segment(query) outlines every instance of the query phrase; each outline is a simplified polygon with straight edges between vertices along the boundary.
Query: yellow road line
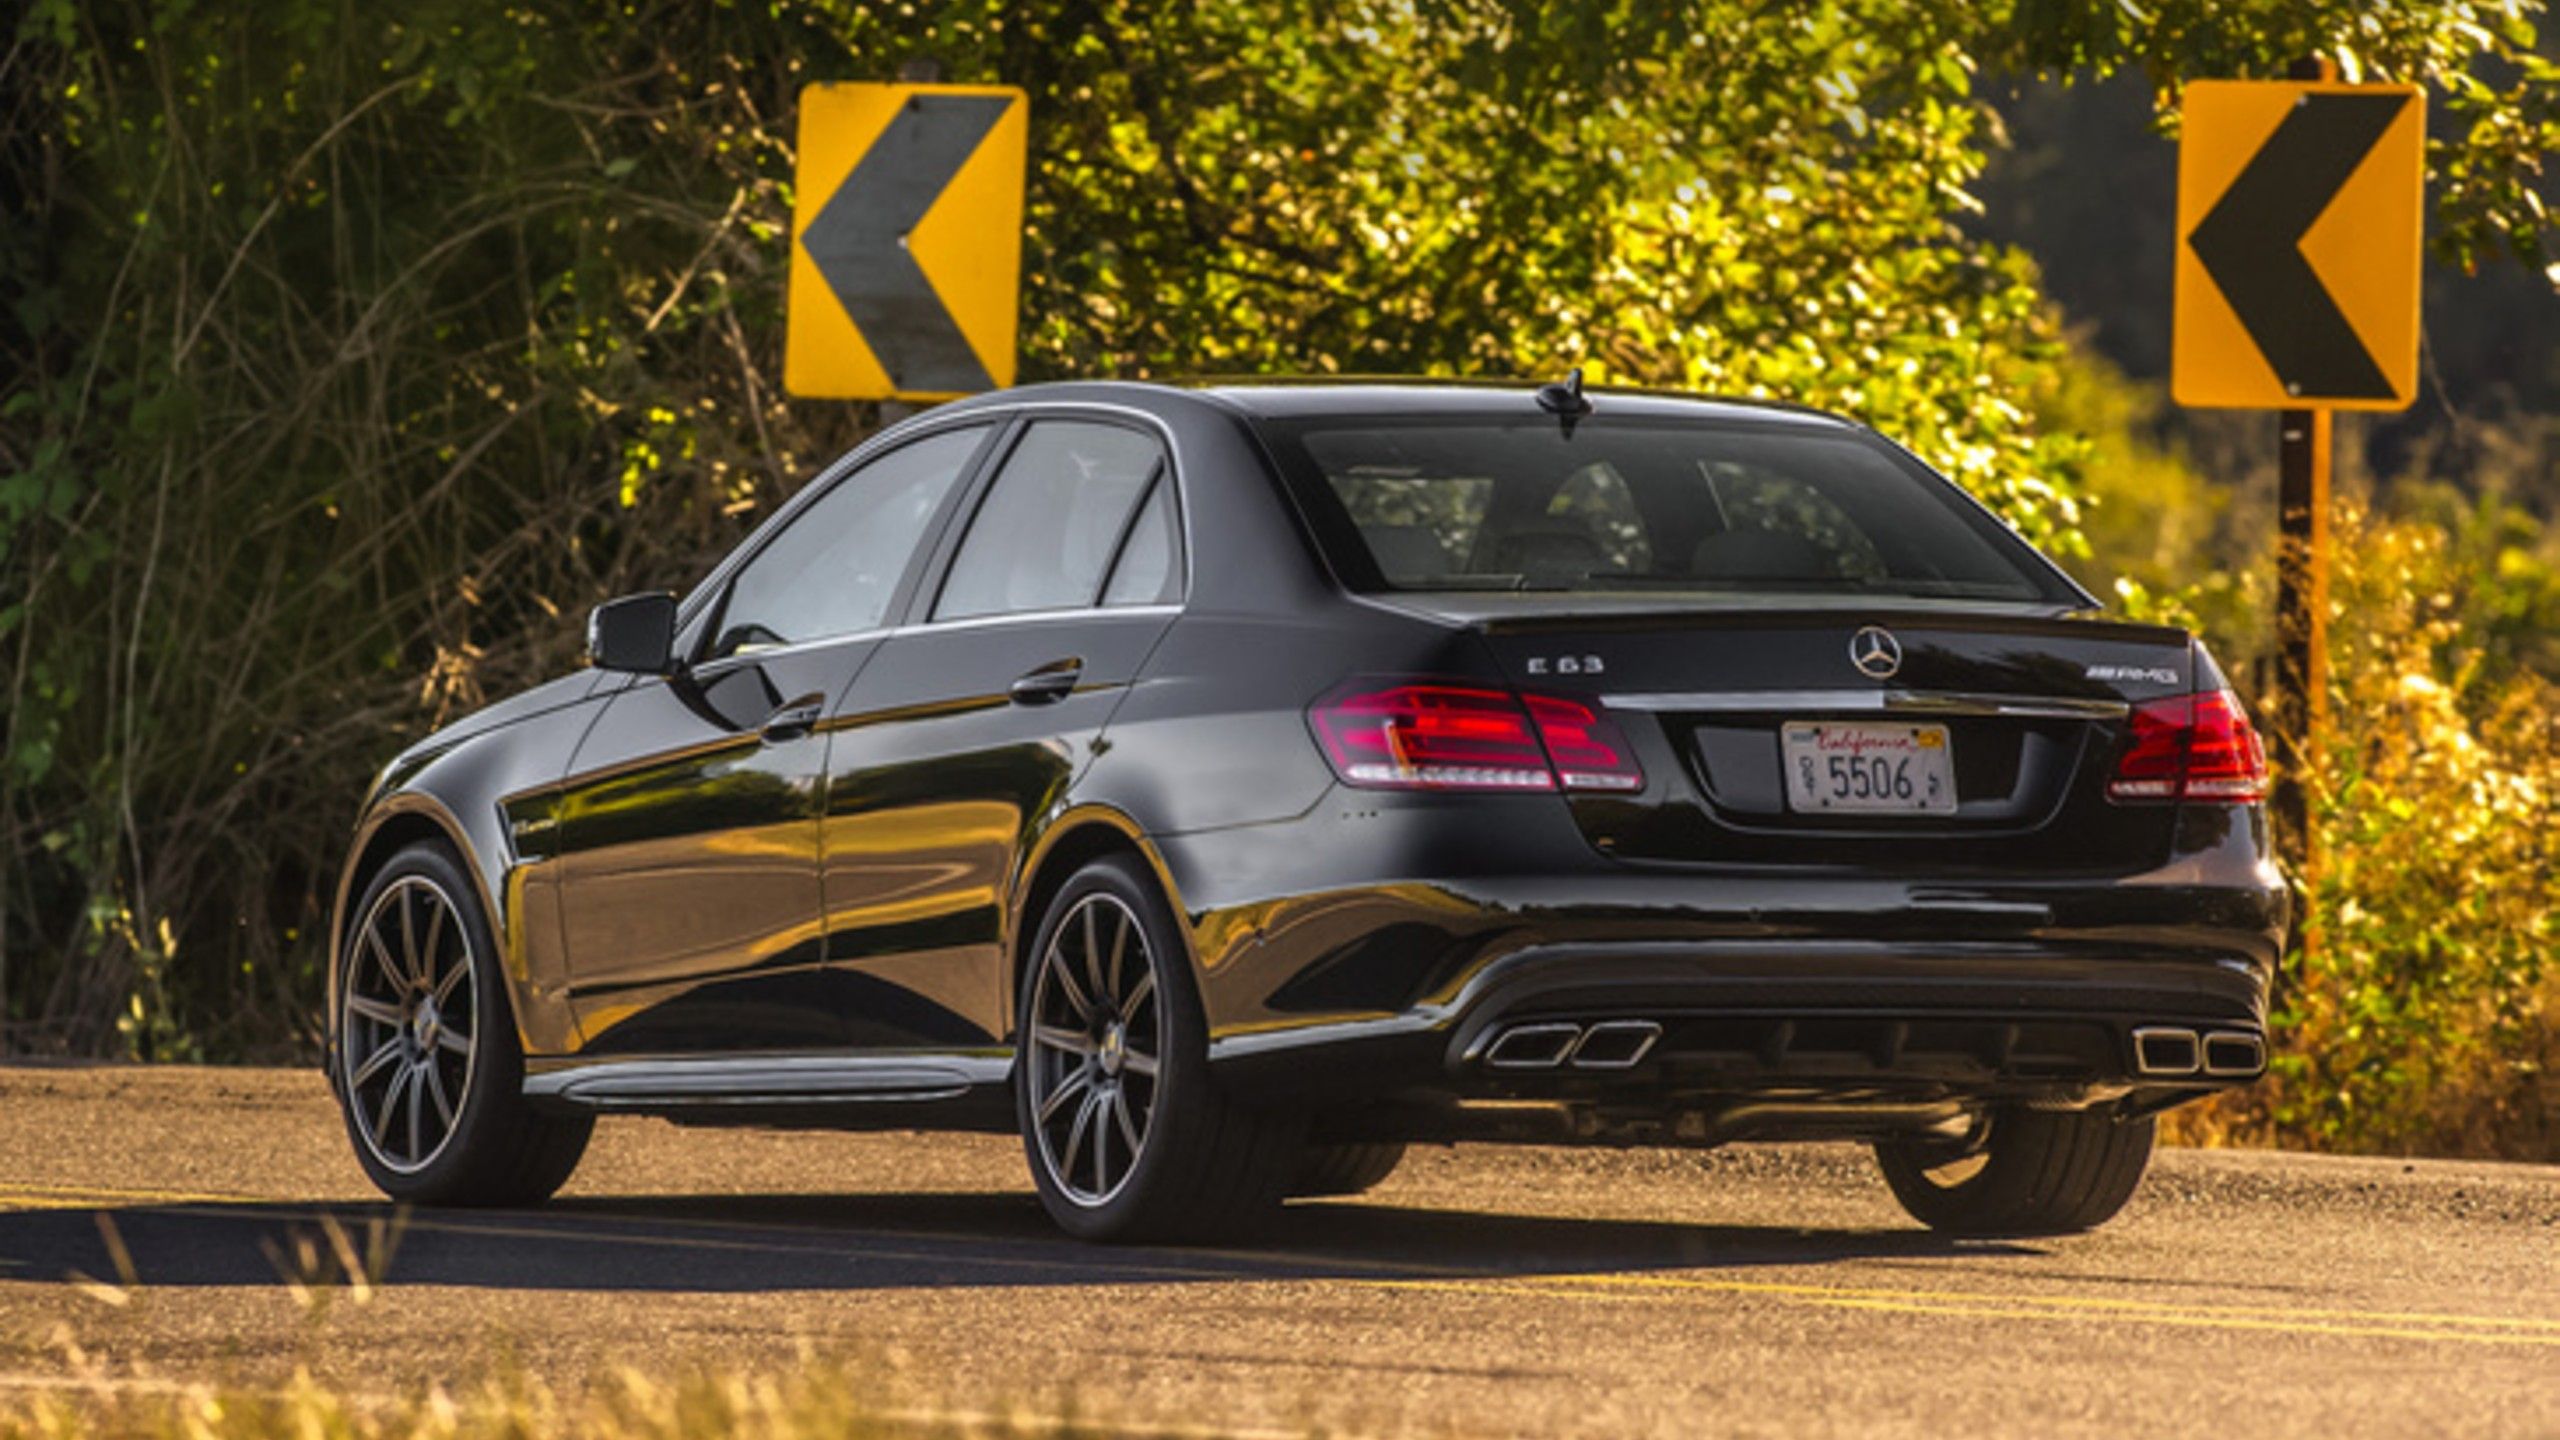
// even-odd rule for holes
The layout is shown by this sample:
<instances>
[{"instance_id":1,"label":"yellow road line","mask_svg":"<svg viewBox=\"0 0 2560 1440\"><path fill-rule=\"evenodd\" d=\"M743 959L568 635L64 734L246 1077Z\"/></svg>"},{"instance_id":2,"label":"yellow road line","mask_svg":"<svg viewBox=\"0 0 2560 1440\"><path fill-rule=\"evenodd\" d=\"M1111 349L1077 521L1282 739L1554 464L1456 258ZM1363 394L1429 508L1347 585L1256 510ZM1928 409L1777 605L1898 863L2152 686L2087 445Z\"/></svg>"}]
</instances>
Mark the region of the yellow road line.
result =
<instances>
[{"instance_id":1,"label":"yellow road line","mask_svg":"<svg viewBox=\"0 0 2560 1440\"><path fill-rule=\"evenodd\" d=\"M89 1186L75 1187L36 1185L21 1182L0 1187L0 1211L27 1210L123 1208L136 1205L160 1206L244 1203L255 1198L236 1194L218 1194Z\"/></svg>"},{"instance_id":2,"label":"yellow road line","mask_svg":"<svg viewBox=\"0 0 2560 1440\"><path fill-rule=\"evenodd\" d=\"M2196 1308L2184 1302L2083 1295L2022 1295L2011 1293L1702 1279L1695 1277L1607 1273L1540 1277L1557 1283L1794 1294L1810 1296L1884 1296L1949 1303L2015 1304L2027 1299L2038 1305L2111 1311L2156 1310L2183 1312ZM2560 1335L2560 1318L2469 1316L2436 1312L2383 1311L2279 1305L2251 1305L2214 1302L2205 1307L2218 1314L2239 1314L2291 1319L2302 1318L2471 1325L2548 1330Z\"/></svg>"},{"instance_id":3,"label":"yellow road line","mask_svg":"<svg viewBox=\"0 0 2560 1440\"><path fill-rule=\"evenodd\" d=\"M2290 1322L2282 1319L2216 1313L2206 1309L2109 1316L2036 1307L2009 1308L1932 1303L1845 1299L1817 1302L1835 1308L1978 1317L2094 1321L2112 1318L2168 1327L2276 1332L2293 1334L2442 1341L2472 1344L2560 1347L2560 1333L2496 1332L2466 1329L2380 1324L2347 1324L2323 1321ZM2474 1317L2443 1317L2467 1325L2491 1323Z\"/></svg>"},{"instance_id":4,"label":"yellow road line","mask_svg":"<svg viewBox=\"0 0 2560 1440\"><path fill-rule=\"evenodd\" d=\"M2491 1317L2444 1313L2371 1311L2147 1301L2088 1296L2016 1294L1590 1274L1479 1281L1416 1280L1355 1282L1382 1288L1445 1290L1554 1298L1560 1295L1602 1300L1674 1302L1682 1291L1758 1296L1815 1307L1961 1316L2088 1322L2115 1321L2166 1326L2507 1345L2560 1346L2560 1321L2531 1317Z\"/></svg>"}]
</instances>

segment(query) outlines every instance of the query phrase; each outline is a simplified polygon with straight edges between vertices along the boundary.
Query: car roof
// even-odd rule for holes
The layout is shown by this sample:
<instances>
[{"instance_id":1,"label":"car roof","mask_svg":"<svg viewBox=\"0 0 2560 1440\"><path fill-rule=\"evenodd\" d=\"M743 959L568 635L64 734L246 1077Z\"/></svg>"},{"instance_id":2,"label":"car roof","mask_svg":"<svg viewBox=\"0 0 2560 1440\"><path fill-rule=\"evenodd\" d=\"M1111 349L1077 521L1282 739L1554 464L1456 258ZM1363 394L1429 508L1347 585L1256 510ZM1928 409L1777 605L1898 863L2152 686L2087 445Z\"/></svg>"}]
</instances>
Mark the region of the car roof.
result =
<instances>
[{"instance_id":1,"label":"car roof","mask_svg":"<svg viewBox=\"0 0 2560 1440\"><path fill-rule=\"evenodd\" d=\"M1503 416L1533 413L1539 382L1515 380L1466 380L1394 377L1207 377L1176 381L1073 381L1034 384L977 396L966 408L1019 404L1088 402L1149 405L1185 397L1202 399L1257 420L1428 414ZM1854 422L1822 411L1780 402L1703 396L1684 392L1594 385L1586 390L1598 414L1686 420L1773 422L1822 429L1853 429Z\"/></svg>"}]
</instances>

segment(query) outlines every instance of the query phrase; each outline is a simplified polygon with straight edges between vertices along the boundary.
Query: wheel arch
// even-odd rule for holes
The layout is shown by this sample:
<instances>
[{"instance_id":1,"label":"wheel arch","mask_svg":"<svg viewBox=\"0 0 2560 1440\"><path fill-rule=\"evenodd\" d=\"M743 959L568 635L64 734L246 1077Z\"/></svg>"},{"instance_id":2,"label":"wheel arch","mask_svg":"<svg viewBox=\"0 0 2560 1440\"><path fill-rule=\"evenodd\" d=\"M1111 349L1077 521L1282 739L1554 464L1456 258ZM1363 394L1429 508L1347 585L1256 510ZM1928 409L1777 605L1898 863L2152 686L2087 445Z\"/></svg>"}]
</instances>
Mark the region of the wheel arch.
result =
<instances>
[{"instance_id":1,"label":"wheel arch","mask_svg":"<svg viewBox=\"0 0 2560 1440\"><path fill-rule=\"evenodd\" d=\"M1023 950L1050 901L1075 872L1111 853L1137 857L1155 880L1179 921L1187 958L1197 975L1197 953L1181 896L1166 862L1134 819L1113 807L1090 803L1065 811L1040 832L1021 866L1008 909L1003 947L1009 1015L1019 1007L1026 965Z\"/></svg>"},{"instance_id":2,"label":"wheel arch","mask_svg":"<svg viewBox=\"0 0 2560 1440\"><path fill-rule=\"evenodd\" d=\"M339 993L354 906L377 875L398 853L420 842L441 843L449 849L474 888L474 897L495 931L502 917L487 889L487 881L460 822L441 802L423 792L405 791L389 797L362 823L339 885L333 908L325 991L323 1068L335 1076ZM515 999L505 996L512 1016Z\"/></svg>"}]
</instances>

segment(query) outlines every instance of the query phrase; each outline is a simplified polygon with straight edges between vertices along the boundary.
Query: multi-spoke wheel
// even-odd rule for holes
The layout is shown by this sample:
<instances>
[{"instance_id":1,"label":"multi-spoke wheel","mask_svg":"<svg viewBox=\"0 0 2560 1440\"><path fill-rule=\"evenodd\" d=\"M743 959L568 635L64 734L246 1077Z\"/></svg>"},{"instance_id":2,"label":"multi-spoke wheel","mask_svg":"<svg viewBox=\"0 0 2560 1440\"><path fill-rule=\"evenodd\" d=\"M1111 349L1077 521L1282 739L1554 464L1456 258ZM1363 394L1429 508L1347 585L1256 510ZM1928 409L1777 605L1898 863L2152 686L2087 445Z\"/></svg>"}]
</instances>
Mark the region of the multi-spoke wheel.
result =
<instances>
[{"instance_id":1,"label":"multi-spoke wheel","mask_svg":"<svg viewBox=\"0 0 2560 1440\"><path fill-rule=\"evenodd\" d=\"M1025 955L1016 1097L1028 1157L1045 1207L1070 1232L1091 1239L1186 1238L1234 1232L1275 1207L1294 1173L1304 1125L1298 1117L1248 1109L1219 1092L1207 1068L1205 1023L1175 916L1140 861L1120 854L1097 860L1068 879L1049 905Z\"/></svg>"},{"instance_id":2,"label":"multi-spoke wheel","mask_svg":"<svg viewBox=\"0 0 2560 1440\"><path fill-rule=\"evenodd\" d=\"M1027 1063L1036 1142L1061 1189L1081 1206L1105 1204L1125 1183L1144 1152L1164 1051L1163 1015L1151 956L1137 918L1126 902L1104 890L1081 898L1057 927L1034 973Z\"/></svg>"},{"instance_id":3,"label":"multi-spoke wheel","mask_svg":"<svg viewBox=\"0 0 2560 1440\"><path fill-rule=\"evenodd\" d=\"M404 850L382 868L362 897L341 949L333 1050L338 1094L359 1159L376 1183L393 1198L422 1203L520 1203L543 1198L563 1183L585 1147L592 1121L535 1113L521 1095L522 1057L488 925L458 864L441 846L421 845Z\"/></svg>"},{"instance_id":4,"label":"multi-spoke wheel","mask_svg":"<svg viewBox=\"0 0 2560 1440\"><path fill-rule=\"evenodd\" d=\"M355 932L353 961L342 994L341 1032L348 1102L361 1122L361 1138L385 1166L408 1173L426 1165L451 1140L470 1081L479 1008L470 950L454 901L431 880L415 875L401 877L377 897Z\"/></svg>"}]
</instances>

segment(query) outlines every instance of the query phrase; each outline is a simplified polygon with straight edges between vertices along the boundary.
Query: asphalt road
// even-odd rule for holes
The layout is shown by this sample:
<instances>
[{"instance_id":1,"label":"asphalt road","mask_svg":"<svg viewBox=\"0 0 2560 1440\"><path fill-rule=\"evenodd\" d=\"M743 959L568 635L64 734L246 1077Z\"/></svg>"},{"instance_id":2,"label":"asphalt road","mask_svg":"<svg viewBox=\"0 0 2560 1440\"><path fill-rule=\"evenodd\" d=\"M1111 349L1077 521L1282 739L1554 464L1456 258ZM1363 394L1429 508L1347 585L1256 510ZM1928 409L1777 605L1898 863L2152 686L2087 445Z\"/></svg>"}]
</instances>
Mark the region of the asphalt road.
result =
<instances>
[{"instance_id":1,"label":"asphalt road","mask_svg":"<svg viewBox=\"0 0 2560 1440\"><path fill-rule=\"evenodd\" d=\"M966 1410L1067 1408L1130 1422L1257 1432L1663 1435L1702 1433L2560 1435L2560 1168L2166 1151L2125 1216L2095 1235L2038 1243L1945 1242L1905 1222L1859 1149L1746 1147L1701 1154L1482 1149L1421 1152L1371 1198L1293 1207L1267 1244L1249 1251L1084 1248L1049 1230L1011 1142L991 1138L694 1132L649 1120L608 1121L566 1195L540 1212L414 1215L393 1244L315 1074L241 1070L0 1068L0 1390L50 1386L75 1376L120 1385L279 1382L297 1367L367 1395L460 1383L507 1363L567 1386L614 1366L786 1368L811 1353L877 1368L885 1396ZM297 1283L331 1271L332 1232L389 1267L369 1296Z\"/></svg>"}]
</instances>

